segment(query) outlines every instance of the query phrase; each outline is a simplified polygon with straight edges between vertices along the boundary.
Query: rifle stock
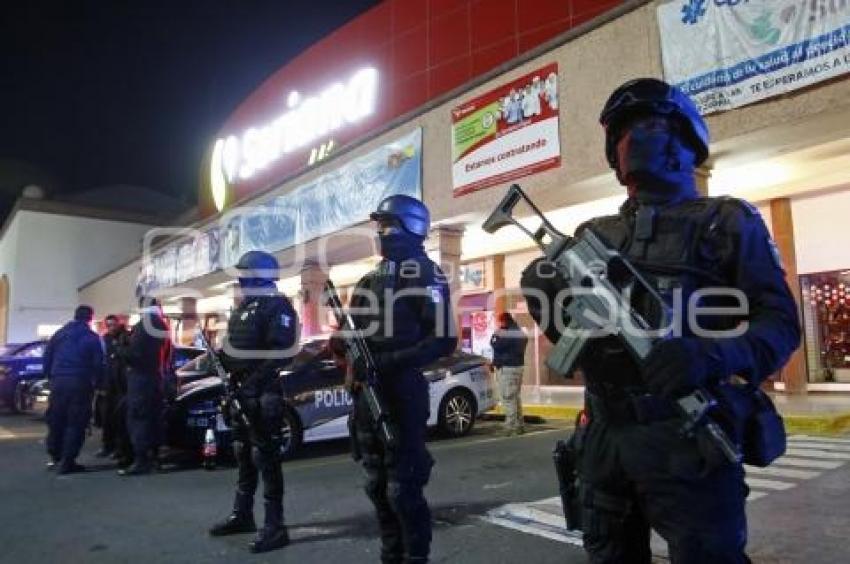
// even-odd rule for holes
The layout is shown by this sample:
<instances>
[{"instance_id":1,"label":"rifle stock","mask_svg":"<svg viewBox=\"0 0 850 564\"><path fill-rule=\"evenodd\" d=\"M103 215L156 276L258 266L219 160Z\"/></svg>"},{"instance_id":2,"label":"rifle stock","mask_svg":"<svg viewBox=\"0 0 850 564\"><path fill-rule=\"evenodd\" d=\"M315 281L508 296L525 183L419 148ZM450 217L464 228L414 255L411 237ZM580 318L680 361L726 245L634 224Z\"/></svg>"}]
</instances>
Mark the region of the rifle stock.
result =
<instances>
[{"instance_id":1,"label":"rifle stock","mask_svg":"<svg viewBox=\"0 0 850 564\"><path fill-rule=\"evenodd\" d=\"M199 329L198 334L202 344L206 350L217 376L222 382L225 388L225 393L224 404L229 407L232 415L243 425L247 428L250 428L250 422L242 407L241 403L236 393L236 388L229 374L225 369L218 355L206 338L202 330Z\"/></svg>"}]
</instances>

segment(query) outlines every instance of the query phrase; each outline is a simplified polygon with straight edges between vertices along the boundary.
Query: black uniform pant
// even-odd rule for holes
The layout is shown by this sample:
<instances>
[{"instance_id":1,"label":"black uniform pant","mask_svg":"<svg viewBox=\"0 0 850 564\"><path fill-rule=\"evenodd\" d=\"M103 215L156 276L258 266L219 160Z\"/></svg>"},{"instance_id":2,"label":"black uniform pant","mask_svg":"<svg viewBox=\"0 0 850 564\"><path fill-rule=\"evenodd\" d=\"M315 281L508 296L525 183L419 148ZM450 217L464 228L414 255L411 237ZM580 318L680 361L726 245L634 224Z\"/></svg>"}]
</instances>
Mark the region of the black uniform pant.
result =
<instances>
[{"instance_id":1,"label":"black uniform pant","mask_svg":"<svg viewBox=\"0 0 850 564\"><path fill-rule=\"evenodd\" d=\"M91 417L93 388L87 376L56 376L50 379L50 392L48 409L46 415L48 426L48 432L46 443L48 454L55 460L64 460L71 461L75 460L81 449L85 439L85 432Z\"/></svg>"},{"instance_id":2,"label":"black uniform pant","mask_svg":"<svg viewBox=\"0 0 850 564\"><path fill-rule=\"evenodd\" d=\"M744 553L747 537L745 499L748 493L742 465L724 462L709 468L695 440L679 436L680 419L673 418L648 424L613 424L591 413L580 448L580 473L582 488L584 546L593 563L650 563L650 528L655 529L668 543L672 564L737 564L750 562Z\"/></svg>"},{"instance_id":3,"label":"black uniform pant","mask_svg":"<svg viewBox=\"0 0 850 564\"><path fill-rule=\"evenodd\" d=\"M265 525L268 529L283 526L283 515L282 508L284 489L284 481L280 461L282 413L283 405L281 396L277 393L264 393L259 397L240 397L241 404L250 422L250 427L246 428L236 417L232 417L234 454L238 463L238 473L237 488L234 505L234 511L244 514L252 513L253 501L258 485L259 477L263 479L263 494L265 505Z\"/></svg>"},{"instance_id":4,"label":"black uniform pant","mask_svg":"<svg viewBox=\"0 0 850 564\"><path fill-rule=\"evenodd\" d=\"M102 446L105 451L115 451L117 447L117 437L119 421L117 417L118 403L121 399L108 389L103 396L99 397L96 401L96 407L99 411L98 416L102 429Z\"/></svg>"},{"instance_id":5,"label":"black uniform pant","mask_svg":"<svg viewBox=\"0 0 850 564\"><path fill-rule=\"evenodd\" d=\"M158 376L130 371L127 376L128 389L127 394L127 427L134 456L138 460L144 460L160 446L162 433L163 400Z\"/></svg>"},{"instance_id":6,"label":"black uniform pant","mask_svg":"<svg viewBox=\"0 0 850 564\"><path fill-rule=\"evenodd\" d=\"M398 433L398 447L393 451L387 451L374 427L365 399L362 395L357 397L353 416L355 433L366 477L365 491L375 507L381 533L381 562L425 562L428 558L432 533L430 511L422 490L429 480L433 461L425 445L429 407L428 384L421 374L407 373L398 378L398 390L386 390L386 399Z\"/></svg>"}]
</instances>

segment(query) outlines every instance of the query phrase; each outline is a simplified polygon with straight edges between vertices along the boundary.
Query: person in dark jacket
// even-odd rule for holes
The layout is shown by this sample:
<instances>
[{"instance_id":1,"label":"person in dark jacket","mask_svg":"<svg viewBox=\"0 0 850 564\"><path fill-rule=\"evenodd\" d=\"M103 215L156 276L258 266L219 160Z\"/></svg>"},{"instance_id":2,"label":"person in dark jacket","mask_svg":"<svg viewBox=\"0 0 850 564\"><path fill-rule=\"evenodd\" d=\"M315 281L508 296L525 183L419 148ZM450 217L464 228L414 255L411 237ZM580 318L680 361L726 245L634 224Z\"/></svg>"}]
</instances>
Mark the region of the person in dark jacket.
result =
<instances>
[{"instance_id":1,"label":"person in dark jacket","mask_svg":"<svg viewBox=\"0 0 850 564\"><path fill-rule=\"evenodd\" d=\"M91 417L93 391L103 380L104 364L103 346L99 336L90 329L89 325L93 317L93 308L82 304L76 310L73 319L54 334L47 345L43 361L44 370L50 386L49 404L47 413L48 433L46 442L48 453L51 459L50 467L58 465L58 473L63 474L83 471L84 467L75 461L85 440L85 432Z\"/></svg>"},{"instance_id":2,"label":"person in dark jacket","mask_svg":"<svg viewBox=\"0 0 850 564\"><path fill-rule=\"evenodd\" d=\"M428 562L432 534L430 510L423 491L429 480L434 462L425 444L429 405L428 383L422 372L422 367L454 351L457 339L447 279L438 265L428 258L422 246L430 228L430 212L422 202L408 196L396 195L384 199L371 215L376 227L382 260L373 271L364 276L357 284L350 303L355 324L367 333L366 341L378 367L380 389L391 419L397 430L397 445L385 445L371 418L366 396L354 385L353 437L358 446L367 480L365 490L375 508L381 536L381 562L388 564ZM365 377L365 367L358 362L351 366L352 378L361 382Z\"/></svg>"},{"instance_id":3,"label":"person in dark jacket","mask_svg":"<svg viewBox=\"0 0 850 564\"><path fill-rule=\"evenodd\" d=\"M157 453L161 439L161 422L163 407L163 379L165 371L171 361L171 343L169 325L155 299L143 298L140 302L141 310L141 319L132 329L127 346L119 350L119 354L127 366L127 425L132 446L134 462L129 468L120 470L119 474L126 476L148 474L154 469Z\"/></svg>"},{"instance_id":4,"label":"person in dark jacket","mask_svg":"<svg viewBox=\"0 0 850 564\"><path fill-rule=\"evenodd\" d=\"M756 208L742 199L699 197L694 172L709 155L709 129L691 99L678 88L651 77L628 81L612 93L599 118L606 131L606 158L629 195L618 214L595 218L578 227L577 237L589 229L630 261L670 308L676 307L672 323L648 291L634 291L630 297L633 308L654 329L669 325L669 338L658 340L643 361L636 360L616 334L592 337L577 360L586 380L584 421L574 436L581 490L583 542L591 563L651 563L650 530L655 530L667 541L672 564L742 564L750 562L745 553L747 530L745 507L747 491L742 464L722 455L703 427L693 434L684 434L675 401L699 390L713 395L718 402L709 415L737 445L742 443L754 392L766 377L780 369L801 342L797 306L787 284L778 252ZM554 344L570 321L561 306L568 283L549 260L540 257L524 271L521 282L531 314Z\"/></svg>"},{"instance_id":5,"label":"person in dark jacket","mask_svg":"<svg viewBox=\"0 0 850 564\"><path fill-rule=\"evenodd\" d=\"M496 374L503 408L505 412L505 431L507 435L520 434L524 432L521 398L521 390L525 360L525 352L528 338L510 314L505 312L499 315L499 328L493 335L490 343L493 350L493 366L496 370Z\"/></svg>"},{"instance_id":6,"label":"person in dark jacket","mask_svg":"<svg viewBox=\"0 0 850 564\"><path fill-rule=\"evenodd\" d=\"M107 331L103 337L106 355L106 376L101 392L102 449L96 455L102 457L111 456L118 460L120 466L129 466L132 460L132 450L127 429L126 418L126 393L127 389L126 374L126 367L118 352L122 348L128 345L128 333L123 323L114 315L110 315L105 318L105 322Z\"/></svg>"}]
</instances>

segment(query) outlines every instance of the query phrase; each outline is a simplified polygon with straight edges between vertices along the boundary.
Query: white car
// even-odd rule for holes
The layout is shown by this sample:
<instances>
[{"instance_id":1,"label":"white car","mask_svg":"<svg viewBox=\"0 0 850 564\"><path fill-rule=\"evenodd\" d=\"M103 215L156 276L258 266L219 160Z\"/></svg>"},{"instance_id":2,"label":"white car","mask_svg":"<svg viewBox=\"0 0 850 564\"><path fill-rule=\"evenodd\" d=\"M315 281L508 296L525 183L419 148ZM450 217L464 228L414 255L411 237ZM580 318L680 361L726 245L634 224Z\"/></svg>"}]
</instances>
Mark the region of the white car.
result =
<instances>
[{"instance_id":1,"label":"white car","mask_svg":"<svg viewBox=\"0 0 850 564\"><path fill-rule=\"evenodd\" d=\"M302 444L346 437L348 433L347 420L353 408L353 399L344 386L344 376L332 360L327 345L327 337L306 341L291 365L281 373L284 407L284 422L282 430L284 457L291 457ZM470 432L477 417L495 406L494 380L488 370L487 358L462 352L456 352L428 366L423 372L429 383L430 407L429 427L435 427L447 436L461 436ZM218 379L209 377L209 365L203 355L176 372L180 382L180 391L172 404L175 426L187 447L199 445L204 431L217 419L215 432L225 434L230 430L223 427L216 415L223 389Z\"/></svg>"}]
</instances>

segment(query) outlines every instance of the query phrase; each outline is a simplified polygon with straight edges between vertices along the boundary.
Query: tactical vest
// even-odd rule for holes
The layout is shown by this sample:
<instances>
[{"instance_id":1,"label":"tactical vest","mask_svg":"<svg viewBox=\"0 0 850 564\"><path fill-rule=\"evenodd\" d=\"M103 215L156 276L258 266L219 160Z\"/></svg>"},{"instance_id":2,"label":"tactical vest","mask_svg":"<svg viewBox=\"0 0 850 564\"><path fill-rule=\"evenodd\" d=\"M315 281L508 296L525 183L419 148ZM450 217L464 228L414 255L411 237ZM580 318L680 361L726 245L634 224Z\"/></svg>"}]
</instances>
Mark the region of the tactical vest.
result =
<instances>
[{"instance_id":1,"label":"tactical vest","mask_svg":"<svg viewBox=\"0 0 850 564\"><path fill-rule=\"evenodd\" d=\"M734 235L723 231L723 217L745 203L729 198L700 198L669 207L639 206L630 201L625 204L618 215L596 218L582 225L579 229L590 228L627 259L678 314L683 336L692 336L686 309L693 293L700 288L734 286ZM643 386L636 364L616 337L607 337L591 343L580 362L592 388L597 383L606 388L639 388ZM650 297L636 290L631 297L632 306L654 327L668 326L671 319L662 319L662 312ZM716 330L732 328L741 320L730 316L697 318L700 327ZM734 307L728 296L703 298L694 304L703 307Z\"/></svg>"}]
</instances>

